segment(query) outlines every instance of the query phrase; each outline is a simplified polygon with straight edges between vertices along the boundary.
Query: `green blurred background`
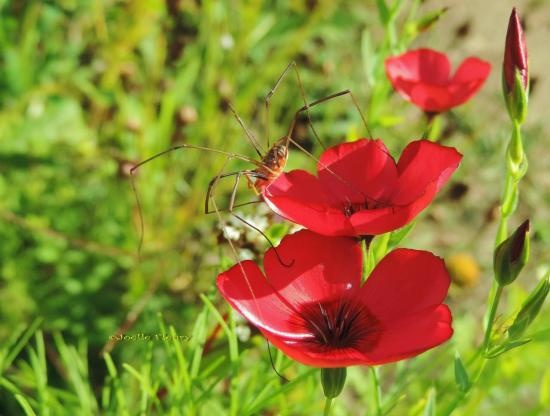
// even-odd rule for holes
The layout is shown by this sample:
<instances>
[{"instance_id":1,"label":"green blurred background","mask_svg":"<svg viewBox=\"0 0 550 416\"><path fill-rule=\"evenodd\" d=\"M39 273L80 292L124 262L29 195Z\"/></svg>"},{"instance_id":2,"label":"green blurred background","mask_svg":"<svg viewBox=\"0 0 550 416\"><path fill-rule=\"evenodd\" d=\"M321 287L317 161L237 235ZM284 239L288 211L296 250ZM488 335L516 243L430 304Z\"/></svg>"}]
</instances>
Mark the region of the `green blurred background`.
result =
<instances>
[{"instance_id":1,"label":"green blurred background","mask_svg":"<svg viewBox=\"0 0 550 416\"><path fill-rule=\"evenodd\" d=\"M457 283L451 290L450 301L455 317L456 335L451 348L469 348L481 340L480 322L492 276L492 252L503 169L502 157L510 129L500 90L500 65L511 1L406 1L401 21L413 10L418 16L449 6L447 13L428 31L418 34L414 26L397 26L404 42L393 45L380 23L375 1L138 1L0 1L0 341L18 327L41 315L46 334L61 330L68 342L88 341L90 362L99 362L99 352L111 335L122 328L132 332L156 332L156 312L187 334L201 304L198 293L211 291L219 267L232 262L217 217L201 213L208 182L224 164L223 156L183 149L142 167L135 176L144 218L144 245L138 257L139 214L129 179L129 168L138 161L178 143L189 143L257 157L228 108L230 102L258 138L265 139L264 98L288 63L296 60L308 101L348 88L354 90L375 137L381 137L397 156L409 140L420 138L424 127L421 113L393 93L381 70L384 53L405 48L408 43L447 51L455 67L470 54L491 61L494 69L486 85L473 100L442 118L442 143L456 147L466 156L460 169L404 242L406 246L433 251L451 263ZM548 108L547 43L550 29L550 6L545 1L524 1L521 5L529 45L532 88L525 140L530 170L522 185L522 201L512 223L513 228L529 217L533 224L533 248L530 265L508 297L504 310L512 313L543 272L550 257L550 197ZM543 362L549 363L548 333L543 341L525 347L524 355L508 360L502 390L509 383L523 386L512 393L496 389L490 409L505 412L508 401L538 401ZM341 97L311 111L315 126L326 146L367 134L350 100ZM270 123L271 141L283 136L296 110L303 104L296 78L291 73L273 96ZM255 233L232 223L242 255L254 258L266 245ZM278 221L262 207L250 206L242 214L262 227ZM301 117L296 139L318 156L321 151ZM293 148L288 168L312 166L312 160ZM134 345L114 348L114 355L129 358L137 353ZM223 207L232 185L220 185L217 202ZM243 181L238 198L244 202L254 196ZM550 317L548 306L534 328L544 329ZM287 230L281 225L269 228L272 238ZM250 166L245 163L232 161L229 170Z\"/></svg>"}]
</instances>

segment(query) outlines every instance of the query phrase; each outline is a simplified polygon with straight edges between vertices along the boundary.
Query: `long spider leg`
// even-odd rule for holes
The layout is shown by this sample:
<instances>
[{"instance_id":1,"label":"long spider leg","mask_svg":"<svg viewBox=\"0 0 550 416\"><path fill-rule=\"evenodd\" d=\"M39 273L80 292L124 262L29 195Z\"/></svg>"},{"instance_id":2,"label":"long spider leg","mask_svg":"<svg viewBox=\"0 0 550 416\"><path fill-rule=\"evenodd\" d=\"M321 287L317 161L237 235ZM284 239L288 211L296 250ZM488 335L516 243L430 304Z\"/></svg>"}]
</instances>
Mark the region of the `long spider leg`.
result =
<instances>
[{"instance_id":1,"label":"long spider leg","mask_svg":"<svg viewBox=\"0 0 550 416\"><path fill-rule=\"evenodd\" d=\"M211 197L214 193L215 188L220 180L224 178L239 175L245 172L251 175L249 176L254 176L255 172L251 170L243 170L239 171L234 171L225 173L221 173L212 178L208 185L207 192L205 199L205 209L204 214L210 214L215 211L210 210L209 205L209 201ZM236 192L236 187L235 184L232 193L233 204L234 202L233 192ZM228 211L226 209L219 211Z\"/></svg>"},{"instance_id":2,"label":"long spider leg","mask_svg":"<svg viewBox=\"0 0 550 416\"><path fill-rule=\"evenodd\" d=\"M351 90L347 89L342 91L338 92L306 104L298 110L296 114L298 114L304 111L308 111L312 107L330 100L339 97L346 95L349 95L360 116L365 127L369 135L369 138L373 138L372 134L368 126L366 119L361 110L357 100L353 94ZM294 120L290 127L288 135L290 136L293 131L295 127L296 120Z\"/></svg>"},{"instance_id":3,"label":"long spider leg","mask_svg":"<svg viewBox=\"0 0 550 416\"><path fill-rule=\"evenodd\" d=\"M142 206L141 198L140 198L134 175L137 169L154 160L169 153L182 149L191 149L211 152L225 156L230 159L234 158L249 162L259 167L263 166L260 161L235 153L206 147L187 144L180 144L155 154L136 164L130 169L130 181L133 193L135 198L138 211L139 223L140 228L139 231L138 256L138 262L141 258L141 253L144 240L145 229Z\"/></svg>"},{"instance_id":4,"label":"long spider leg","mask_svg":"<svg viewBox=\"0 0 550 416\"><path fill-rule=\"evenodd\" d=\"M285 263L282 259L277 248L265 233L257 227L255 226L238 215L231 212L231 215L245 224L259 233L268 243L272 249L273 249L278 260L284 267L291 267L294 263L294 259L291 260L290 263Z\"/></svg>"},{"instance_id":5,"label":"long spider leg","mask_svg":"<svg viewBox=\"0 0 550 416\"><path fill-rule=\"evenodd\" d=\"M144 238L144 221L142 211L142 206L138 191L135 182L135 178L132 171L130 177L130 182L134 196L136 201L136 205L138 210L139 226L140 226L139 231L138 254L138 262L141 263L141 254Z\"/></svg>"},{"instance_id":6,"label":"long spider leg","mask_svg":"<svg viewBox=\"0 0 550 416\"><path fill-rule=\"evenodd\" d=\"M348 89L330 95L317 100L297 110L289 129L287 137L287 144L292 143L307 155L312 158L322 167L355 192L359 194L363 198L368 201L369 199L379 204L384 204L384 202L376 199L355 188L355 186L332 170L328 166L324 164L316 157L293 139L292 136L298 117L302 112L306 111L315 106L326 102L332 99L346 95L350 95L350 96L356 105L368 131L368 127L364 118L351 91ZM389 156L392 157L388 152L384 152Z\"/></svg>"},{"instance_id":7,"label":"long spider leg","mask_svg":"<svg viewBox=\"0 0 550 416\"><path fill-rule=\"evenodd\" d=\"M260 158L265 154L265 150L251 132L246 126L244 122L238 114L237 112L231 104L228 105L230 109L237 121L244 131L246 136Z\"/></svg>"},{"instance_id":8,"label":"long spider leg","mask_svg":"<svg viewBox=\"0 0 550 416\"><path fill-rule=\"evenodd\" d=\"M289 142L297 147L317 162L319 166L326 170L348 187L353 191L359 194L363 198L368 201L369 200L379 204L385 204L384 201L379 200L370 196L359 190L351 183L344 178L339 175L331 169L327 165L323 163L314 155L309 152L298 143L290 137Z\"/></svg>"},{"instance_id":9,"label":"long spider leg","mask_svg":"<svg viewBox=\"0 0 550 416\"><path fill-rule=\"evenodd\" d=\"M214 197L214 190L217 183L221 179L226 177L235 176L235 181L232 189L229 206L227 210L223 210L223 212L227 211L234 217L246 225L259 233L268 243L275 253L280 263L286 267L291 267L294 262L294 259L289 263L285 263L282 259L277 248L265 233L257 227L238 215L234 213L236 193L242 176L250 176L262 179L266 179L265 175L251 170L243 170L241 171L229 172L218 175L212 179L209 185L205 203L205 214L213 213L209 208L209 200Z\"/></svg>"},{"instance_id":10,"label":"long spider leg","mask_svg":"<svg viewBox=\"0 0 550 416\"><path fill-rule=\"evenodd\" d=\"M349 89L349 94L361 118L365 128L366 128L368 135L370 139L374 139L373 138L372 132L371 132L365 117L363 113L360 108L358 101L352 92Z\"/></svg>"},{"instance_id":11,"label":"long spider leg","mask_svg":"<svg viewBox=\"0 0 550 416\"><path fill-rule=\"evenodd\" d=\"M222 150L210 148L202 146L193 145L187 144L180 144L155 154L148 158L138 163L131 168L130 171L131 174L140 167L166 154L177 150L186 148L212 152L223 155L228 156L245 161L253 164L259 167L263 166L260 162L256 160L246 156L231 152L227 152Z\"/></svg>"},{"instance_id":12,"label":"long spider leg","mask_svg":"<svg viewBox=\"0 0 550 416\"><path fill-rule=\"evenodd\" d=\"M270 146L270 116L269 118L270 112L270 100L273 95L281 83L284 78L295 63L294 61L291 61L286 67L280 75L272 89L269 91L264 100L265 110L265 133L268 149Z\"/></svg>"},{"instance_id":13,"label":"long spider leg","mask_svg":"<svg viewBox=\"0 0 550 416\"><path fill-rule=\"evenodd\" d=\"M295 61L291 61L287 66L279 77L274 86L269 92L266 96L264 101L265 105L265 120L266 138L269 148L269 130L270 120L269 116L270 110L270 100L281 83L290 70L293 69L296 76L297 81L304 104L305 107L308 107L308 103L298 67ZM317 141L322 147L324 150L326 147L322 141L321 141L312 121L309 111L305 110L307 115L309 125Z\"/></svg>"},{"instance_id":14,"label":"long spider leg","mask_svg":"<svg viewBox=\"0 0 550 416\"><path fill-rule=\"evenodd\" d=\"M276 369L271 350L269 339L265 338L267 346L269 358L270 360L271 366L274 371L281 380L284 385L290 381L285 377Z\"/></svg>"},{"instance_id":15,"label":"long spider leg","mask_svg":"<svg viewBox=\"0 0 550 416\"><path fill-rule=\"evenodd\" d=\"M231 249L235 261L239 266L255 305L259 317L262 318L262 310L258 304L248 276L241 261L240 260L236 248L231 239L227 238L226 239ZM217 182L212 185L209 197L211 200L214 212L217 216L225 235L226 224L221 215L221 212L218 208L214 196L214 192ZM276 289L266 277L266 282L273 290L279 300L288 308L296 314L301 316L300 311L280 294L280 290ZM221 170L220 173L214 178L218 180L224 175ZM262 175L256 172L252 172L258 177L262 178ZM277 250L274 251L281 262L280 257ZM274 369L278 376L282 376L277 371L273 366ZM269 350L271 362L273 362L272 359L271 352ZM229 172L236 175L240 172L235 172ZM223 167L227 164L227 160ZM260 233L262 232L256 228ZM292 263L291 265L287 267L292 267Z\"/></svg>"}]
</instances>

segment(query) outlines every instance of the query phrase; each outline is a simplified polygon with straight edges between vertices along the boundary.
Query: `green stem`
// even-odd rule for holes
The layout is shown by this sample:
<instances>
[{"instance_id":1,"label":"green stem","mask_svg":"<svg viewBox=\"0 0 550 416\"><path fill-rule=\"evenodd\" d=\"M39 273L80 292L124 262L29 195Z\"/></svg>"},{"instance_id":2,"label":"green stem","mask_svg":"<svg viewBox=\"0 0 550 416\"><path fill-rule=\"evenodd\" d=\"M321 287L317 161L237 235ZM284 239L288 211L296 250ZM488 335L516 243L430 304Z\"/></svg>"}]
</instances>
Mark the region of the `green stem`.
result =
<instances>
[{"instance_id":1,"label":"green stem","mask_svg":"<svg viewBox=\"0 0 550 416\"><path fill-rule=\"evenodd\" d=\"M369 367L371 373L373 384L374 390L373 394L374 402L375 407L377 416L382 416L381 399L381 391L379 379L379 369L376 367Z\"/></svg>"},{"instance_id":2,"label":"green stem","mask_svg":"<svg viewBox=\"0 0 550 416\"><path fill-rule=\"evenodd\" d=\"M374 260L372 251L368 248L366 240L362 240L364 241L361 244L362 253L363 259L363 270L362 283L364 283L372 270L374 266Z\"/></svg>"},{"instance_id":3,"label":"green stem","mask_svg":"<svg viewBox=\"0 0 550 416\"><path fill-rule=\"evenodd\" d=\"M438 113L425 113L426 117L426 127L424 132L422 138L434 142L438 142L440 133L440 117Z\"/></svg>"},{"instance_id":4,"label":"green stem","mask_svg":"<svg viewBox=\"0 0 550 416\"><path fill-rule=\"evenodd\" d=\"M230 414L234 416L238 415L240 405L239 404L238 373L238 342L236 334L236 326L233 311L230 307L228 314L228 320L230 331L229 345L230 353L230 358L232 369L232 375L230 383Z\"/></svg>"},{"instance_id":5,"label":"green stem","mask_svg":"<svg viewBox=\"0 0 550 416\"><path fill-rule=\"evenodd\" d=\"M331 407L332 401L333 399L330 398L326 398L325 403L325 405L323 415L325 416L329 416L330 414Z\"/></svg>"},{"instance_id":6,"label":"green stem","mask_svg":"<svg viewBox=\"0 0 550 416\"><path fill-rule=\"evenodd\" d=\"M508 148L507 155L511 160L511 161L517 165L520 165L522 162L524 157L524 153L522 140L521 129L521 125L516 121L513 122L512 134Z\"/></svg>"},{"instance_id":7,"label":"green stem","mask_svg":"<svg viewBox=\"0 0 550 416\"><path fill-rule=\"evenodd\" d=\"M495 291L492 291L492 295L489 304L489 311L484 339L482 346L482 352L486 353L490 347L490 343L494 321L496 314L503 290L502 286L498 285Z\"/></svg>"},{"instance_id":8,"label":"green stem","mask_svg":"<svg viewBox=\"0 0 550 416\"><path fill-rule=\"evenodd\" d=\"M488 361L488 359L483 357L482 356L482 361L480 366L476 374L473 378L472 381L472 385L475 385L478 381L481 376L482 373L485 368Z\"/></svg>"}]
</instances>

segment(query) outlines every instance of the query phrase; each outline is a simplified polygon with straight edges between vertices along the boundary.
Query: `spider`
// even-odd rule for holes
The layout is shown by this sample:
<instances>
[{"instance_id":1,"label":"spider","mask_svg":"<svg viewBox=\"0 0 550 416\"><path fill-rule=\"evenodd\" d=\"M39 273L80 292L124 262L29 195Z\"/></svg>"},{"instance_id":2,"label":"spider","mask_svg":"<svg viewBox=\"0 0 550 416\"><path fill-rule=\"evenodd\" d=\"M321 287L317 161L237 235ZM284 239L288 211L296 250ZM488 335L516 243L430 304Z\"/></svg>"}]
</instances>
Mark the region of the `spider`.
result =
<instances>
[{"instance_id":1,"label":"spider","mask_svg":"<svg viewBox=\"0 0 550 416\"><path fill-rule=\"evenodd\" d=\"M363 123L372 138L366 120L353 93L348 89L335 93L309 103L307 101L296 62L292 61L288 64L264 99L266 126L265 136L268 147L266 151L245 124L232 105L228 105L238 123L244 131L246 137L260 159L255 159L247 156L223 150L188 144L179 144L158 153L138 163L130 169L130 177L138 208L140 225L139 252L143 244L144 234L144 225L141 204L134 181L134 173L142 166L168 153L182 149L191 149L210 152L225 156L225 160L220 170L209 182L204 202L204 214L216 214L225 231L225 225L220 213L226 212L262 235L274 249L275 247L264 232L234 212L234 209L243 206L263 202L262 198L252 201L236 204L236 198L241 178L245 177L248 183L248 187L253 190L255 194L261 196L265 188L278 178L285 168L289 154L289 145L292 144L311 158L320 163L318 159L292 138L292 136L300 116L305 113L309 124L316 140L322 147L326 148L322 142L311 120L309 109L332 99L343 96L349 96L360 115ZM282 137L270 145L269 128L269 122L270 100L286 76L292 71L294 72L304 104L296 111L286 135ZM219 209L214 198L216 189L221 180L232 177L234 181L227 208ZM225 172L227 166L232 159L237 159L253 164L254 168ZM231 240L227 239L237 261L239 257ZM348 182L325 166L326 169L345 183Z\"/></svg>"}]
</instances>

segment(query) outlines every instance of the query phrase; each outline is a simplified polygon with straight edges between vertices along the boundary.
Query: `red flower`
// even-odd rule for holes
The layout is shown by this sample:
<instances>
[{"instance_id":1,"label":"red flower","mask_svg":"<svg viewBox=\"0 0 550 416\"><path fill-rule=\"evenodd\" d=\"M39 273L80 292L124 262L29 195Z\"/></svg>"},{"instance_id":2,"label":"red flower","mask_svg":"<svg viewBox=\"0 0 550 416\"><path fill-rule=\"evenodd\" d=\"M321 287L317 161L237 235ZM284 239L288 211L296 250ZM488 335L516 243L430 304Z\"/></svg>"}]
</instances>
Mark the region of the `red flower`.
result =
<instances>
[{"instance_id":1,"label":"red flower","mask_svg":"<svg viewBox=\"0 0 550 416\"><path fill-rule=\"evenodd\" d=\"M361 285L362 255L359 243L354 239L342 237L324 237L305 229L283 239L278 249L281 257L294 260L291 267L282 265L271 248L264 256L265 276L253 261L243 261L217 277L217 286L230 305L255 326L277 347L293 359L307 365L324 368L343 367L354 365L376 365L413 357L448 340L453 335L451 311L443 302L447 294L450 278L441 259L428 252L408 249L395 249L378 264L365 283Z\"/></svg>"},{"instance_id":2,"label":"red flower","mask_svg":"<svg viewBox=\"0 0 550 416\"><path fill-rule=\"evenodd\" d=\"M318 178L303 170L294 170L283 174L264 190L264 199L273 210L285 218L323 235L332 236L357 236L382 234L404 226L429 204L439 190L458 166L462 156L454 149L423 140L412 142L405 148L397 165L381 140L360 139L354 142L341 144L328 149L322 154L318 167Z\"/></svg>"},{"instance_id":3,"label":"red flower","mask_svg":"<svg viewBox=\"0 0 550 416\"><path fill-rule=\"evenodd\" d=\"M388 58L385 62L386 73L394 88L406 99L427 112L442 112L462 104L472 97L481 87L490 73L491 64L474 57L467 58L459 67L454 76L450 78L450 64L446 55L430 49L419 49L410 51L398 56Z\"/></svg>"}]
</instances>

